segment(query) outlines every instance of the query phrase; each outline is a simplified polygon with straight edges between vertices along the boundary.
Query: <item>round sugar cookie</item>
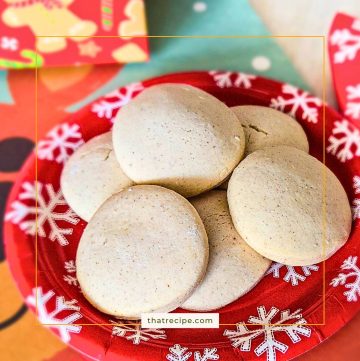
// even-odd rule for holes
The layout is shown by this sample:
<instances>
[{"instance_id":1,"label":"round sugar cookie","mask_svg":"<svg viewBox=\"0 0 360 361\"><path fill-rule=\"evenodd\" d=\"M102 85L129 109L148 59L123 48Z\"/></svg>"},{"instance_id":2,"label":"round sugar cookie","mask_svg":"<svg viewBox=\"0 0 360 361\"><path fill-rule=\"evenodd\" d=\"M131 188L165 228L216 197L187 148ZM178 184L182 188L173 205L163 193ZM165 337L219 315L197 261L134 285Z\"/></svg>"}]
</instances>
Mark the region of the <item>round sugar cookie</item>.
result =
<instances>
[{"instance_id":1,"label":"round sugar cookie","mask_svg":"<svg viewBox=\"0 0 360 361\"><path fill-rule=\"evenodd\" d=\"M245 105L243 106L236 106L231 108L239 119L244 129L246 141L246 146L245 153L249 154L257 150L270 146L276 146L283 145L292 146L303 151L308 152L309 150L309 145L306 134L300 124L295 119L288 115L274 109L268 107L249 105Z\"/></svg>"},{"instance_id":2,"label":"round sugar cookie","mask_svg":"<svg viewBox=\"0 0 360 361\"><path fill-rule=\"evenodd\" d=\"M245 139L244 132L235 114L223 103L211 95L197 88L183 84L160 84L146 89L118 112L113 129L113 144L116 156L124 172L138 184L157 184L174 190L186 197L194 196L214 187L222 182L231 172L242 158L245 146Z\"/></svg>"},{"instance_id":3,"label":"round sugar cookie","mask_svg":"<svg viewBox=\"0 0 360 361\"><path fill-rule=\"evenodd\" d=\"M86 221L89 221L95 212L107 198L125 188L135 184L125 174L121 169L119 164L116 159L112 146L111 133L109 132L95 137L90 140L73 153L66 163L62 172L60 180L62 192L67 202L76 213Z\"/></svg>"},{"instance_id":4,"label":"round sugar cookie","mask_svg":"<svg viewBox=\"0 0 360 361\"><path fill-rule=\"evenodd\" d=\"M248 246L238 233L233 225L228 207L226 192L219 190L213 190L197 197L193 198L191 202L199 214L203 222L208 235L209 247L209 261L206 274L203 280L188 299L183 303L182 308L197 311L208 311L220 308L234 301L246 293L256 285L262 277L272 262L265 258Z\"/></svg>"},{"instance_id":5,"label":"round sugar cookie","mask_svg":"<svg viewBox=\"0 0 360 361\"><path fill-rule=\"evenodd\" d=\"M140 318L142 313L153 312L168 312L180 306L189 296L204 276L208 260L208 243L205 228L196 210L185 198L173 191L159 186L138 184L112 196L102 205L89 222L81 238L77 252L76 260L77 276L84 296L100 311L123 318Z\"/></svg>"},{"instance_id":6,"label":"round sugar cookie","mask_svg":"<svg viewBox=\"0 0 360 361\"><path fill-rule=\"evenodd\" d=\"M265 257L277 262L293 266L301 266L317 263L328 258L346 243L351 229L352 218L349 202L345 191L337 177L317 159L302 151L292 147L284 146L278 146L256 151L245 158L234 171L230 179L228 189L228 199L230 211L236 229L250 246ZM326 221L323 207L325 203L326 198ZM326 187L324 188L324 173L326 177Z\"/></svg>"}]
</instances>

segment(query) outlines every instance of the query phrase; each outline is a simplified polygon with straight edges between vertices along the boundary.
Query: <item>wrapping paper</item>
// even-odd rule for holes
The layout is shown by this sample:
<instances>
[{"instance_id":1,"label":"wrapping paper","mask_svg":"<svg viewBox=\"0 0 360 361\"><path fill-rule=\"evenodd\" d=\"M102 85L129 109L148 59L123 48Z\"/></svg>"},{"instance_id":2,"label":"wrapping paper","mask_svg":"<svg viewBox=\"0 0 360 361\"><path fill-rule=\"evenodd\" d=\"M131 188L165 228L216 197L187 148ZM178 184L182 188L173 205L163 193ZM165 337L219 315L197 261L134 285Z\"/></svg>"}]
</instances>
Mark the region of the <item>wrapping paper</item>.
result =
<instances>
[{"instance_id":1,"label":"wrapping paper","mask_svg":"<svg viewBox=\"0 0 360 361\"><path fill-rule=\"evenodd\" d=\"M135 38L147 34L146 29L144 4L142 0L91 0L91 6L84 6L84 2L80 0L5 0L0 3L0 68L24 68L38 66L64 66L86 64L139 62L148 60L147 38ZM105 36L110 38L97 38L100 36ZM124 36L127 38L119 38L115 36Z\"/></svg>"},{"instance_id":2,"label":"wrapping paper","mask_svg":"<svg viewBox=\"0 0 360 361\"><path fill-rule=\"evenodd\" d=\"M339 13L334 19L331 28L329 36L329 54L334 86L340 110L347 117L353 120L358 126L360 123L360 20L344 14Z\"/></svg>"},{"instance_id":3,"label":"wrapping paper","mask_svg":"<svg viewBox=\"0 0 360 361\"><path fill-rule=\"evenodd\" d=\"M52 324L48 327L65 342L93 359L110 360L143 360L146 354L146 360L191 361L224 360L288 360L307 351L341 328L360 309L360 303L356 302L360 296L359 248L360 186L360 142L356 136L360 132L355 124L323 104L319 99L295 87L257 76L236 72L213 71L172 74L129 85L121 88L94 102L80 111L68 116L64 123L57 125L37 145L38 178L35 183L35 153L30 157L24 166L12 191L7 205L5 229L6 254L13 274L28 306L34 310L37 297L38 317L42 323ZM86 223L72 211L63 199L59 186L59 177L64 163L76 148L92 137L111 129L113 118L117 110L146 87L163 82L187 83L201 88L217 97L228 105L255 104L269 106L294 116L302 125L308 136L311 154L321 160L323 153L323 126L325 131L326 162L343 184L353 206L354 220L352 235L346 245L325 263L306 267L290 267L274 263L262 280L253 290L235 302L219 310L221 327L217 329L182 329L144 330L135 325L112 318L95 310L85 299L79 290L74 262L78 242ZM38 201L37 228L35 220L35 208L36 191ZM35 246L37 242L38 272L35 271ZM271 328L263 324L276 324Z\"/></svg>"}]
</instances>

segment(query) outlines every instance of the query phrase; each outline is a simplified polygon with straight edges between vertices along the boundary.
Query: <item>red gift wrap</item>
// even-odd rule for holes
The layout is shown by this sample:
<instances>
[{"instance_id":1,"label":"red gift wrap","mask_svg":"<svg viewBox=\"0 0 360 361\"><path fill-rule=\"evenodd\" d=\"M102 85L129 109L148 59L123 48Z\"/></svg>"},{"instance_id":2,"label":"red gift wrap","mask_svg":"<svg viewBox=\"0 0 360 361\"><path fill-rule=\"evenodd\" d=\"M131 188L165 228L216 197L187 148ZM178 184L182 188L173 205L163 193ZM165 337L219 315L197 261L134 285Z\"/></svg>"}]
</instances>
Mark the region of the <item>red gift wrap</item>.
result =
<instances>
[{"instance_id":1,"label":"red gift wrap","mask_svg":"<svg viewBox=\"0 0 360 361\"><path fill-rule=\"evenodd\" d=\"M143 0L91 0L87 7L82 0L5 0L0 3L0 68L20 68L50 66L63 66L87 64L140 62L148 60L148 50L146 34L145 12Z\"/></svg>"},{"instance_id":2,"label":"red gift wrap","mask_svg":"<svg viewBox=\"0 0 360 361\"><path fill-rule=\"evenodd\" d=\"M329 54L332 71L334 86L340 110L347 117L351 119L358 125L360 125L360 20L344 14L337 14L333 21L328 39L329 43Z\"/></svg>"}]
</instances>

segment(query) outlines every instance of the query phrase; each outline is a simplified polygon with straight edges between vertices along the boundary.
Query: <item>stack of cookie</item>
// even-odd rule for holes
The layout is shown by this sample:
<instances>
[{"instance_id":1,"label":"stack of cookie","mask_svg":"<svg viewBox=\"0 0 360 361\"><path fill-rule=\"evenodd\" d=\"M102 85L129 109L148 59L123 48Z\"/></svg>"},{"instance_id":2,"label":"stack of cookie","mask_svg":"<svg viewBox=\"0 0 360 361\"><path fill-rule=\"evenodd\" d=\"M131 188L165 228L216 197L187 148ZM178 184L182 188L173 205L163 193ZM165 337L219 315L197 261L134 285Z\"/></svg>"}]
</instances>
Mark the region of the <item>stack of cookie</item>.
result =
<instances>
[{"instance_id":1,"label":"stack of cookie","mask_svg":"<svg viewBox=\"0 0 360 361\"><path fill-rule=\"evenodd\" d=\"M292 118L273 109L257 106L241 106L230 108L210 94L191 86L180 84L161 84L147 89L119 111L112 132L95 137L74 153L65 166L61 178L61 187L67 201L77 214L88 222L80 241L77 253L77 276L84 295L97 309L120 318L137 319L145 312L169 312L178 307L190 310L205 311L216 310L236 300L255 286L263 276L272 260L291 266L314 264L328 258L347 241L351 228L351 212L346 193L336 176L318 160L308 154L309 146L306 135L300 125Z\"/></svg>"}]
</instances>

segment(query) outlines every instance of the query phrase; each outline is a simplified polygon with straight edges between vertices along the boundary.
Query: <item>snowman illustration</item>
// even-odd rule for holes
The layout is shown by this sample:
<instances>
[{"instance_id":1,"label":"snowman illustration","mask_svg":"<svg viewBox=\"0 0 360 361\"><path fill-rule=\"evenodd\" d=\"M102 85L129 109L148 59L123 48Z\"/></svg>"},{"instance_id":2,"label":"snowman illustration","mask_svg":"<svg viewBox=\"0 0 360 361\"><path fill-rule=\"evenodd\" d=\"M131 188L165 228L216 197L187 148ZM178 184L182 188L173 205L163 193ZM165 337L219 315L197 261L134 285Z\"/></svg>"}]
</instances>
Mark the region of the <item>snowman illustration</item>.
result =
<instances>
[{"instance_id":1,"label":"snowman illustration","mask_svg":"<svg viewBox=\"0 0 360 361\"><path fill-rule=\"evenodd\" d=\"M63 50L67 45L67 38L77 42L83 41L97 32L97 25L91 21L82 19L72 12L68 7L74 0L4 0L8 7L2 12L2 19L5 24L10 27L21 27L25 26L29 27L35 36L59 36L57 37L39 37L36 41L37 51L44 53L51 53Z\"/></svg>"}]
</instances>

